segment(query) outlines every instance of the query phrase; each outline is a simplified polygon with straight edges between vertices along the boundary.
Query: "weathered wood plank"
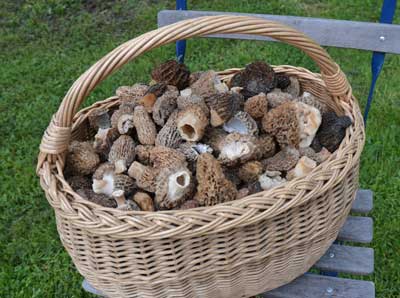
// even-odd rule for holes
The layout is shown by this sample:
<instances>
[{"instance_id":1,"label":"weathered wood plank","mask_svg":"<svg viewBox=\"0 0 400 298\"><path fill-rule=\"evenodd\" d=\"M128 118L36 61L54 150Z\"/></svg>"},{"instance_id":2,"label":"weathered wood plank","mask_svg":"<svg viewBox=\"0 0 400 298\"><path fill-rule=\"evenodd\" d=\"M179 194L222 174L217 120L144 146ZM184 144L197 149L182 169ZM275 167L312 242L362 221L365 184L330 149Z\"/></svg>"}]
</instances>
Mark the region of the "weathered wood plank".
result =
<instances>
[{"instance_id":1,"label":"weathered wood plank","mask_svg":"<svg viewBox=\"0 0 400 298\"><path fill-rule=\"evenodd\" d=\"M372 248L360 247L356 247L341 245L333 244L326 253L313 267L325 271L347 273L361 275L368 275L373 273L374 269L374 251Z\"/></svg>"},{"instance_id":2,"label":"weathered wood plank","mask_svg":"<svg viewBox=\"0 0 400 298\"><path fill-rule=\"evenodd\" d=\"M266 19L283 23L295 28L309 36L321 45L328 46L386 52L400 54L400 25L384 24L377 23L314 18L278 15L233 13L225 12L199 11L187 11L163 10L158 13L158 25L161 27L182 20L203 16L222 15L247 15ZM243 39L248 39L276 41L266 37L238 34L227 35L217 34L208 37Z\"/></svg>"},{"instance_id":3,"label":"weathered wood plank","mask_svg":"<svg viewBox=\"0 0 400 298\"><path fill-rule=\"evenodd\" d=\"M267 298L320 298L324 297L347 298L375 298L375 289L374 282L347 279L310 274L305 274L289 284L263 294L262 297Z\"/></svg>"},{"instance_id":4,"label":"weathered wood plank","mask_svg":"<svg viewBox=\"0 0 400 298\"><path fill-rule=\"evenodd\" d=\"M361 213L366 213L370 212L373 208L373 192L370 190L363 189L359 189L357 192L356 197L351 210L352 212Z\"/></svg>"},{"instance_id":5,"label":"weathered wood plank","mask_svg":"<svg viewBox=\"0 0 400 298\"><path fill-rule=\"evenodd\" d=\"M355 216L349 216L346 221L344 225L340 231L338 236L338 240L365 243L370 243L373 238L373 222L372 218L367 217Z\"/></svg>"}]
</instances>

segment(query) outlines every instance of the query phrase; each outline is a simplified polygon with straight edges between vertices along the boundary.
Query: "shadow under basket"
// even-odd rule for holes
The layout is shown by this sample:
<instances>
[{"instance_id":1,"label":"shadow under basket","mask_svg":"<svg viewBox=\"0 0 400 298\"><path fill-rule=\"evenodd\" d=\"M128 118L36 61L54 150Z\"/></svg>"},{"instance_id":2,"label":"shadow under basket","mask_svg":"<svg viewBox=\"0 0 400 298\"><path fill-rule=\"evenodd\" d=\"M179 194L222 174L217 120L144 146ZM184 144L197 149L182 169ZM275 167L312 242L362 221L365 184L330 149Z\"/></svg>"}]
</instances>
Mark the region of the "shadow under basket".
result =
<instances>
[{"instance_id":1,"label":"shadow under basket","mask_svg":"<svg viewBox=\"0 0 400 298\"><path fill-rule=\"evenodd\" d=\"M281 24L251 17L221 15L187 20L154 30L121 45L96 63L73 84L53 118L42 139L37 169L42 187L50 204L55 210L57 228L62 242L80 273L96 288L109 297L247 297L267 291L287 283L306 272L321 257L334 241L350 210L358 185L359 161L365 139L363 122L358 106L345 76L339 67L321 47L298 31ZM87 118L91 111L99 107L117 108L119 101L116 96L97 103L77 113L78 107L93 89L111 73L141 54L161 45L192 37L218 33L237 33L269 36L299 48L312 58L320 68L321 74L313 73L303 68L288 66L275 66L274 71L299 78L302 90L313 94L339 114L346 114L353 120L338 150L327 160L305 177L297 178L278 187L237 200L210 207L154 212L126 211L102 207L83 199L73 191L64 178L63 173L66 150L71 139L82 138L86 133ZM227 80L240 69L232 69L218 73L222 80Z\"/></svg>"}]
</instances>

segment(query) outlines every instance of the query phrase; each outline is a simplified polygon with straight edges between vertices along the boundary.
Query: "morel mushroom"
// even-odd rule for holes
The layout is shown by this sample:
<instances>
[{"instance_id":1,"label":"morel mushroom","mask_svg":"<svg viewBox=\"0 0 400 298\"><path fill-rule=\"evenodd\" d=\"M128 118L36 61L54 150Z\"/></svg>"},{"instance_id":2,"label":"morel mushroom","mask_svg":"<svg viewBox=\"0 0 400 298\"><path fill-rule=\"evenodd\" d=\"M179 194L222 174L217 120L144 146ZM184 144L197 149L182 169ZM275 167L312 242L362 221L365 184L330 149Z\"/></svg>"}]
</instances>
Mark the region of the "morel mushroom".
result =
<instances>
[{"instance_id":1,"label":"morel mushroom","mask_svg":"<svg viewBox=\"0 0 400 298\"><path fill-rule=\"evenodd\" d=\"M195 208L199 207L199 202L197 200L191 199L192 200L187 200L181 205L179 209L184 210Z\"/></svg>"},{"instance_id":2,"label":"morel mushroom","mask_svg":"<svg viewBox=\"0 0 400 298\"><path fill-rule=\"evenodd\" d=\"M136 156L136 160L145 165L149 165L150 163L150 154L151 150L155 147L152 145L137 145L135 149Z\"/></svg>"},{"instance_id":3,"label":"morel mushroom","mask_svg":"<svg viewBox=\"0 0 400 298\"><path fill-rule=\"evenodd\" d=\"M264 174L259 177L259 181L260 185L263 190L268 190L272 188L282 184L286 182L286 179L281 177L281 173L278 171L266 171Z\"/></svg>"},{"instance_id":4,"label":"morel mushroom","mask_svg":"<svg viewBox=\"0 0 400 298\"><path fill-rule=\"evenodd\" d=\"M244 104L244 111L248 113L249 115L255 119L262 119L262 118L268 111L268 102L267 97L268 96L263 93L259 94L249 98Z\"/></svg>"},{"instance_id":5,"label":"morel mushroom","mask_svg":"<svg viewBox=\"0 0 400 298\"><path fill-rule=\"evenodd\" d=\"M93 147L96 153L100 155L102 159L107 159L110 149L113 143L119 136L118 130L115 128L100 128L94 137L94 140Z\"/></svg>"},{"instance_id":6,"label":"morel mushroom","mask_svg":"<svg viewBox=\"0 0 400 298\"><path fill-rule=\"evenodd\" d=\"M144 107L142 106L137 106L134 110L133 118L134 124L139 142L144 145L151 145L155 143L156 136L157 134L156 127L152 119L146 111Z\"/></svg>"},{"instance_id":7,"label":"morel mushroom","mask_svg":"<svg viewBox=\"0 0 400 298\"><path fill-rule=\"evenodd\" d=\"M94 178L92 188L95 193L102 193L111 196L115 190L123 190L125 194L129 194L133 192L136 186L133 179L126 175L106 172L101 179Z\"/></svg>"},{"instance_id":8,"label":"morel mushroom","mask_svg":"<svg viewBox=\"0 0 400 298\"><path fill-rule=\"evenodd\" d=\"M295 77L289 77L290 81L290 83L286 88L282 89L283 92L287 92L288 93L294 98L296 98L300 96L301 92L301 88L299 80Z\"/></svg>"},{"instance_id":9,"label":"morel mushroom","mask_svg":"<svg viewBox=\"0 0 400 298\"><path fill-rule=\"evenodd\" d=\"M195 199L203 206L211 206L236 199L237 194L237 190L232 182L225 178L220 163L209 153L202 153L197 160L197 170L196 175L198 183Z\"/></svg>"},{"instance_id":10,"label":"morel mushroom","mask_svg":"<svg viewBox=\"0 0 400 298\"><path fill-rule=\"evenodd\" d=\"M301 96L296 99L297 102L301 102L314 107L318 109L320 112L322 114L328 111L328 108L326 104L316 98L315 96L308 92L304 92Z\"/></svg>"},{"instance_id":11,"label":"morel mushroom","mask_svg":"<svg viewBox=\"0 0 400 298\"><path fill-rule=\"evenodd\" d=\"M161 126L163 126L166 122L177 106L177 98L179 93L175 87L173 86L168 86L168 90L160 97L157 99L153 107L152 114L153 119L155 123Z\"/></svg>"},{"instance_id":12,"label":"morel mushroom","mask_svg":"<svg viewBox=\"0 0 400 298\"><path fill-rule=\"evenodd\" d=\"M257 138L249 135L242 135L238 133L232 133L227 136L224 139L220 144L218 160L224 165L231 166L251 160L256 159L260 153L259 144Z\"/></svg>"},{"instance_id":13,"label":"morel mushroom","mask_svg":"<svg viewBox=\"0 0 400 298\"><path fill-rule=\"evenodd\" d=\"M139 206L142 211L154 211L155 209L153 200L150 195L144 192L137 192L133 197L133 201Z\"/></svg>"},{"instance_id":14,"label":"morel mushroom","mask_svg":"<svg viewBox=\"0 0 400 298\"><path fill-rule=\"evenodd\" d=\"M268 133L274 136L281 147L292 146L297 148L300 147L308 147L311 143L318 129L321 122L321 115L317 109L306 104L297 102L289 102L281 105L276 108L269 111L262 121L263 129Z\"/></svg>"},{"instance_id":15,"label":"morel mushroom","mask_svg":"<svg viewBox=\"0 0 400 298\"><path fill-rule=\"evenodd\" d=\"M123 114L118 118L117 127L119 133L122 134L128 134L134 126L133 115L129 114Z\"/></svg>"},{"instance_id":16,"label":"morel mushroom","mask_svg":"<svg viewBox=\"0 0 400 298\"><path fill-rule=\"evenodd\" d=\"M239 94L231 92L224 93L220 93L214 94L206 98L206 103L210 110L210 122L213 127L221 126L223 124L233 116L240 108L243 102L243 97Z\"/></svg>"},{"instance_id":17,"label":"morel mushroom","mask_svg":"<svg viewBox=\"0 0 400 298\"><path fill-rule=\"evenodd\" d=\"M185 200L186 196L191 190L193 187L192 179L190 171L184 166L172 166L162 168L160 172L157 177L155 197L155 201L158 208L163 209L171 209L181 204Z\"/></svg>"},{"instance_id":18,"label":"morel mushroom","mask_svg":"<svg viewBox=\"0 0 400 298\"><path fill-rule=\"evenodd\" d=\"M322 119L322 123L320 128L317 133L316 137L321 145L327 149L332 153L337 150L337 149L345 136L347 127L349 127L352 123L351 119L347 116L343 116L339 117L333 112L328 112L323 114Z\"/></svg>"},{"instance_id":19,"label":"morel mushroom","mask_svg":"<svg viewBox=\"0 0 400 298\"><path fill-rule=\"evenodd\" d=\"M156 178L159 172L159 171L150 166L146 166L136 161L134 161L131 165L128 170L128 175L133 178L136 182L137 186L148 192L155 192L156 190Z\"/></svg>"},{"instance_id":20,"label":"morel mushroom","mask_svg":"<svg viewBox=\"0 0 400 298\"><path fill-rule=\"evenodd\" d=\"M244 182L249 183L257 181L258 177L262 174L263 170L263 166L261 162L257 161L250 161L240 166L238 170L238 177Z\"/></svg>"},{"instance_id":21,"label":"morel mushroom","mask_svg":"<svg viewBox=\"0 0 400 298\"><path fill-rule=\"evenodd\" d=\"M124 173L134 160L135 156L135 145L134 141L131 136L125 135L121 135L114 143L111 148L109 153L108 160L115 165L115 173Z\"/></svg>"},{"instance_id":22,"label":"morel mushroom","mask_svg":"<svg viewBox=\"0 0 400 298\"><path fill-rule=\"evenodd\" d=\"M287 147L282 150L272 157L262 161L266 170L271 171L288 171L295 167L295 166L300 158L300 154L299 154L298 150L295 149L290 147Z\"/></svg>"},{"instance_id":23,"label":"morel mushroom","mask_svg":"<svg viewBox=\"0 0 400 298\"><path fill-rule=\"evenodd\" d=\"M183 141L183 140L179 132L177 127L177 123L178 111L174 111L170 116L168 120L165 125L161 128L157 135L155 142L156 147L157 146L163 146L173 148L177 148Z\"/></svg>"},{"instance_id":24,"label":"morel mushroom","mask_svg":"<svg viewBox=\"0 0 400 298\"><path fill-rule=\"evenodd\" d=\"M280 89L284 89L288 87L289 87L290 83L291 83L290 79L287 75L281 74L277 74L276 77L276 87Z\"/></svg>"},{"instance_id":25,"label":"morel mushroom","mask_svg":"<svg viewBox=\"0 0 400 298\"><path fill-rule=\"evenodd\" d=\"M317 165L316 161L313 160L305 156L304 156L299 159L299 160L296 165L294 169L293 169L287 173L287 178L288 180L292 180L292 179L304 176L311 172Z\"/></svg>"},{"instance_id":26,"label":"morel mushroom","mask_svg":"<svg viewBox=\"0 0 400 298\"><path fill-rule=\"evenodd\" d=\"M223 124L223 129L229 133L238 132L236 133L247 135L258 135L258 127L256 121L247 113L243 111L239 111L227 122Z\"/></svg>"},{"instance_id":27,"label":"morel mushroom","mask_svg":"<svg viewBox=\"0 0 400 298\"><path fill-rule=\"evenodd\" d=\"M85 142L73 141L68 148L68 153L66 161L66 165L67 171L73 175L87 175L93 173L100 162L100 159L98 155L95 151L91 143Z\"/></svg>"},{"instance_id":28,"label":"morel mushroom","mask_svg":"<svg viewBox=\"0 0 400 298\"><path fill-rule=\"evenodd\" d=\"M194 105L192 105L181 111L179 113L177 117L177 127L180 134L183 139L187 141L196 141L200 140L203 136L206 128L209 122L207 117L201 107Z\"/></svg>"},{"instance_id":29,"label":"morel mushroom","mask_svg":"<svg viewBox=\"0 0 400 298\"><path fill-rule=\"evenodd\" d=\"M107 109L99 108L97 109L91 110L88 115L88 119L91 126L92 127L96 129L103 128L103 129L108 128L111 126L110 117Z\"/></svg>"},{"instance_id":30,"label":"morel mushroom","mask_svg":"<svg viewBox=\"0 0 400 298\"><path fill-rule=\"evenodd\" d=\"M152 71L151 75L153 80L157 82L163 82L167 84L167 85L171 85L175 86L180 90L186 88L189 84L190 72L184 63L179 63L175 60L170 60L161 64Z\"/></svg>"},{"instance_id":31,"label":"morel mushroom","mask_svg":"<svg viewBox=\"0 0 400 298\"><path fill-rule=\"evenodd\" d=\"M116 95L118 96L122 103L128 103L132 108L137 104L137 100L144 96L148 89L147 85L141 83L137 83L132 86L122 86L116 89Z\"/></svg>"},{"instance_id":32,"label":"morel mushroom","mask_svg":"<svg viewBox=\"0 0 400 298\"><path fill-rule=\"evenodd\" d=\"M235 74L230 83L231 87L238 86L244 88L241 92L245 98L251 97L263 92L263 93L267 93L276 87L276 82L275 73L272 67L264 62L260 61L256 61L246 66L245 69Z\"/></svg>"},{"instance_id":33,"label":"morel mushroom","mask_svg":"<svg viewBox=\"0 0 400 298\"><path fill-rule=\"evenodd\" d=\"M139 211L141 210L137 204L131 200L127 200L125 197L124 191L122 190L117 190L112 193L112 197L114 198L117 203L117 209L123 210L126 211Z\"/></svg>"},{"instance_id":34,"label":"morel mushroom","mask_svg":"<svg viewBox=\"0 0 400 298\"><path fill-rule=\"evenodd\" d=\"M268 107L272 109L277 107L283 104L284 103L290 102L294 99L292 95L286 92L282 92L282 91L278 89L274 89L274 90L266 95L268 103Z\"/></svg>"},{"instance_id":35,"label":"morel mushroom","mask_svg":"<svg viewBox=\"0 0 400 298\"><path fill-rule=\"evenodd\" d=\"M224 93L228 91L228 86L221 82L216 72L215 72L211 70L209 71L203 72L197 80L191 85L191 89L192 93L201 97L205 98L217 93Z\"/></svg>"},{"instance_id":36,"label":"morel mushroom","mask_svg":"<svg viewBox=\"0 0 400 298\"><path fill-rule=\"evenodd\" d=\"M185 157L182 153L177 150L167 147L155 146L150 152L150 162L153 166L154 168L161 169L165 167L173 166L186 165L186 161Z\"/></svg>"}]
</instances>

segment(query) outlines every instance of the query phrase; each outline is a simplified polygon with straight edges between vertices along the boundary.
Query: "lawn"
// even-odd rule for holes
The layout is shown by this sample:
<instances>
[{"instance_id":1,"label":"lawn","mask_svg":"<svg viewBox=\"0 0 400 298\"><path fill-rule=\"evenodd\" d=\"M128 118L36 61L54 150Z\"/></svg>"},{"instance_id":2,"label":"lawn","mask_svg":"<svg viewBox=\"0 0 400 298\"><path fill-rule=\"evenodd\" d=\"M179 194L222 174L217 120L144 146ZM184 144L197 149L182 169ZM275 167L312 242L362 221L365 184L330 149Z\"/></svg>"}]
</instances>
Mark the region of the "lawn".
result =
<instances>
[{"instance_id":1,"label":"lawn","mask_svg":"<svg viewBox=\"0 0 400 298\"><path fill-rule=\"evenodd\" d=\"M82 278L77 272L59 240L55 225L54 215L44 196L35 173L35 167L40 140L45 129L67 90L78 76L104 55L121 43L156 27L156 17L159 10L174 7L174 1L138 0L103 1L97 0L80 1L76 0L2 0L0 6L0 228L0 297L92 297L81 289ZM374 225L375 272L373 276L365 278L375 282L378 297L391 298L400 297L400 61L400 56L387 55L385 66L377 86L377 90L368 125L366 146L362 156L361 187L371 189L375 192ZM195 39L188 42L186 63L193 71L211 68L219 70L241 66L256 59L263 59L272 64L289 64L306 67L317 72L314 63L297 50L285 45L259 42ZM319 1L305 0L265 1L221 0L211 1L189 0L190 9L282 14L368 21L378 21L382 1L368 0L343 1L339 0ZM170 45L148 53L128 65L105 81L91 94L85 105L105 98L113 94L117 86L148 80L152 66L174 56L174 46ZM330 54L348 76L356 96L364 107L370 80L370 65L371 53L362 51L327 48ZM399 10L394 23L400 23Z\"/></svg>"}]
</instances>

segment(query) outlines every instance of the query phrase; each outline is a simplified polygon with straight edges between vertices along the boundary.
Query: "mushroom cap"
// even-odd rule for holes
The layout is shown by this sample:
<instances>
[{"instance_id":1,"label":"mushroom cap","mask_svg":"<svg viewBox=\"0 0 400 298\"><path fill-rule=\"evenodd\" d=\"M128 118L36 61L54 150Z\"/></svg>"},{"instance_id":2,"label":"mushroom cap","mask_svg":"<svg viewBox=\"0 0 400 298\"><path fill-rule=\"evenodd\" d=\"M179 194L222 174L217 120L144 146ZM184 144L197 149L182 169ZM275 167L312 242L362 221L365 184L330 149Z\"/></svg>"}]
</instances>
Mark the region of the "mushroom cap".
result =
<instances>
[{"instance_id":1,"label":"mushroom cap","mask_svg":"<svg viewBox=\"0 0 400 298\"><path fill-rule=\"evenodd\" d=\"M259 144L257 139L253 136L247 135L242 135L238 133L231 133L224 138L220 143L218 160L224 165L231 166L251 160L256 159L260 152Z\"/></svg>"},{"instance_id":2,"label":"mushroom cap","mask_svg":"<svg viewBox=\"0 0 400 298\"><path fill-rule=\"evenodd\" d=\"M238 177L244 182L249 183L257 181L259 176L263 173L264 168L261 162L257 161L250 161L246 163L245 163L239 167L238 172Z\"/></svg>"},{"instance_id":3,"label":"mushroom cap","mask_svg":"<svg viewBox=\"0 0 400 298\"><path fill-rule=\"evenodd\" d=\"M268 107L272 109L277 107L285 103L293 101L294 98L293 97L290 93L284 92L278 89L274 89L273 91L267 94Z\"/></svg>"},{"instance_id":4,"label":"mushroom cap","mask_svg":"<svg viewBox=\"0 0 400 298\"><path fill-rule=\"evenodd\" d=\"M266 170L271 171L288 171L295 167L295 166L300 158L300 155L297 149L289 147L287 147L282 150L276 154L274 156L262 161Z\"/></svg>"},{"instance_id":5,"label":"mushroom cap","mask_svg":"<svg viewBox=\"0 0 400 298\"><path fill-rule=\"evenodd\" d=\"M77 176L72 176L67 178L66 180L73 190L84 189L90 189L91 187L91 181L88 177L80 175L75 175Z\"/></svg>"},{"instance_id":6,"label":"mushroom cap","mask_svg":"<svg viewBox=\"0 0 400 298\"><path fill-rule=\"evenodd\" d=\"M180 90L185 89L189 84L190 74L189 70L184 63L179 63L175 60L169 60L157 66L152 72L151 75L153 80L157 82L163 82L169 85L176 86Z\"/></svg>"},{"instance_id":7,"label":"mushroom cap","mask_svg":"<svg viewBox=\"0 0 400 298\"><path fill-rule=\"evenodd\" d=\"M214 94L219 93L223 93L228 91L228 87L224 84L223 84L215 71L211 70L210 70L200 74L199 78L190 86L192 93L201 97L205 98Z\"/></svg>"},{"instance_id":8,"label":"mushroom cap","mask_svg":"<svg viewBox=\"0 0 400 298\"><path fill-rule=\"evenodd\" d=\"M282 184L286 182L286 179L281 177L282 176L274 176L272 177L267 174L269 173L265 173L259 177L259 181L260 185L263 190L268 190L272 188Z\"/></svg>"},{"instance_id":9,"label":"mushroom cap","mask_svg":"<svg viewBox=\"0 0 400 298\"><path fill-rule=\"evenodd\" d=\"M256 95L262 92L267 93L276 87L276 82L275 73L272 67L262 61L255 61L255 62L248 64L245 69L234 75L230 83L231 87L238 86L244 88L241 92L245 98L248 98Z\"/></svg>"},{"instance_id":10,"label":"mushroom cap","mask_svg":"<svg viewBox=\"0 0 400 298\"><path fill-rule=\"evenodd\" d=\"M311 172L317 165L316 161L313 160L306 156L302 156L299 160L296 165L295 168L288 172L287 177L288 180L291 180L295 178L304 176Z\"/></svg>"},{"instance_id":11,"label":"mushroom cap","mask_svg":"<svg viewBox=\"0 0 400 298\"><path fill-rule=\"evenodd\" d=\"M85 175L92 174L96 169L96 168L100 162L100 159L98 155L95 151L92 144L90 142L86 142L72 141L68 148L68 153L66 161L66 165L67 171L73 175Z\"/></svg>"},{"instance_id":12,"label":"mushroom cap","mask_svg":"<svg viewBox=\"0 0 400 298\"><path fill-rule=\"evenodd\" d=\"M99 129L95 136L94 135L94 140L93 147L96 153L98 153L102 159L107 159L110 150L113 143L119 136L118 130L115 128L108 128L104 129L100 128Z\"/></svg>"},{"instance_id":13,"label":"mushroom cap","mask_svg":"<svg viewBox=\"0 0 400 298\"><path fill-rule=\"evenodd\" d=\"M135 143L131 136L125 135L121 135L114 143L111 148L109 153L108 160L113 163L114 163L115 167L115 172L120 173L125 172L130 165L134 161L135 155Z\"/></svg>"},{"instance_id":14,"label":"mushroom cap","mask_svg":"<svg viewBox=\"0 0 400 298\"><path fill-rule=\"evenodd\" d=\"M154 203L152 197L148 194L144 192L139 192L135 193L132 199L138 205L142 211L155 211Z\"/></svg>"},{"instance_id":15,"label":"mushroom cap","mask_svg":"<svg viewBox=\"0 0 400 298\"><path fill-rule=\"evenodd\" d=\"M308 92L303 92L303 94L299 97L295 99L295 101L304 103L313 107L319 110L320 113L322 114L329 111L329 110L328 106L315 96L312 94Z\"/></svg>"},{"instance_id":16,"label":"mushroom cap","mask_svg":"<svg viewBox=\"0 0 400 298\"><path fill-rule=\"evenodd\" d=\"M343 116L339 117L333 112L327 112L322 115L322 122L316 136L320 144L332 153L337 150L337 149L345 136L347 127L349 127L352 123L351 119L347 116Z\"/></svg>"},{"instance_id":17,"label":"mushroom cap","mask_svg":"<svg viewBox=\"0 0 400 298\"><path fill-rule=\"evenodd\" d=\"M288 76L284 74L276 74L276 87L280 89L284 89L288 87L290 87L289 86L291 82L289 76Z\"/></svg>"},{"instance_id":18,"label":"mushroom cap","mask_svg":"<svg viewBox=\"0 0 400 298\"><path fill-rule=\"evenodd\" d=\"M299 125L300 137L299 147L306 147L310 146L320 126L321 122L321 115L318 109L305 103L299 102L296 104L298 113L297 113L299 121Z\"/></svg>"},{"instance_id":19,"label":"mushroom cap","mask_svg":"<svg viewBox=\"0 0 400 298\"><path fill-rule=\"evenodd\" d=\"M271 135L266 134L262 134L258 137L258 141L259 145L258 147L260 151L260 159L272 157L276 153L277 149L277 144L275 140Z\"/></svg>"},{"instance_id":20,"label":"mushroom cap","mask_svg":"<svg viewBox=\"0 0 400 298\"><path fill-rule=\"evenodd\" d=\"M150 151L155 147L152 145L137 145L135 148L136 156L136 160L145 165L149 165L150 163Z\"/></svg>"},{"instance_id":21,"label":"mushroom cap","mask_svg":"<svg viewBox=\"0 0 400 298\"><path fill-rule=\"evenodd\" d=\"M88 120L92 128L98 129L99 128L108 128L111 126L110 117L108 113L108 109L102 108L97 108L89 111L88 116Z\"/></svg>"},{"instance_id":22,"label":"mushroom cap","mask_svg":"<svg viewBox=\"0 0 400 298\"><path fill-rule=\"evenodd\" d=\"M232 92L226 92L224 93L218 93L211 95L205 99L206 103L210 110L210 122L213 127L220 126L230 119L240 108L243 103L243 97L239 94Z\"/></svg>"},{"instance_id":23,"label":"mushroom cap","mask_svg":"<svg viewBox=\"0 0 400 298\"><path fill-rule=\"evenodd\" d=\"M119 118L123 115L133 115L134 108L130 105L120 105L118 109L114 111L112 115L111 116L111 126L115 128L118 128L118 124Z\"/></svg>"},{"instance_id":24,"label":"mushroom cap","mask_svg":"<svg viewBox=\"0 0 400 298\"><path fill-rule=\"evenodd\" d=\"M118 88L117 87L116 94L123 103L128 102L133 104L134 103L139 99L144 96L148 89L147 85L141 83L137 83L132 86L122 86Z\"/></svg>"},{"instance_id":25,"label":"mushroom cap","mask_svg":"<svg viewBox=\"0 0 400 298\"><path fill-rule=\"evenodd\" d=\"M115 173L115 166L114 164L109 162L106 162L99 165L96 170L93 174L93 178L96 179L101 180L105 174L111 174Z\"/></svg>"},{"instance_id":26,"label":"mushroom cap","mask_svg":"<svg viewBox=\"0 0 400 298\"><path fill-rule=\"evenodd\" d=\"M198 183L195 199L203 206L210 206L236 199L237 194L237 190L233 183L225 177L220 164L210 153L202 153L197 160L197 170L196 175Z\"/></svg>"},{"instance_id":27,"label":"mushroom cap","mask_svg":"<svg viewBox=\"0 0 400 298\"><path fill-rule=\"evenodd\" d=\"M154 167L146 166L136 161L134 161L131 165L128 170L128 175L133 178L136 182L137 186L148 192L155 192L156 188L156 178L159 172L160 171L153 168Z\"/></svg>"},{"instance_id":28,"label":"mushroom cap","mask_svg":"<svg viewBox=\"0 0 400 298\"><path fill-rule=\"evenodd\" d=\"M299 97L301 93L301 86L299 81L296 77L290 76L289 78L290 82L289 86L281 90L290 94L291 94L292 97L295 98Z\"/></svg>"},{"instance_id":29,"label":"mushroom cap","mask_svg":"<svg viewBox=\"0 0 400 298\"><path fill-rule=\"evenodd\" d=\"M171 165L168 167L164 167L160 172L157 177L155 197L155 201L159 209L171 209L181 204L185 200L188 193L190 193L194 185L192 180L192 176L190 172L186 167L182 166Z\"/></svg>"},{"instance_id":30,"label":"mushroom cap","mask_svg":"<svg viewBox=\"0 0 400 298\"><path fill-rule=\"evenodd\" d=\"M161 128L156 137L155 144L157 146L163 146L173 148L177 148L183 141L182 137L178 131L177 125L177 121L178 111L174 111L170 116L167 121L165 125Z\"/></svg>"},{"instance_id":31,"label":"mushroom cap","mask_svg":"<svg viewBox=\"0 0 400 298\"><path fill-rule=\"evenodd\" d=\"M248 113L243 111L239 111L228 121L223 125L223 129L229 133L238 132L236 133L247 135L258 135L258 127L256 122Z\"/></svg>"},{"instance_id":32,"label":"mushroom cap","mask_svg":"<svg viewBox=\"0 0 400 298\"><path fill-rule=\"evenodd\" d=\"M249 115L255 119L262 119L264 116L268 111L268 104L267 95L263 93L261 93L255 96L248 98L244 104L244 111L248 113Z\"/></svg>"},{"instance_id":33,"label":"mushroom cap","mask_svg":"<svg viewBox=\"0 0 400 298\"><path fill-rule=\"evenodd\" d=\"M186 165L186 160L184 154L175 149L169 148L170 147L155 146L150 152L150 162L153 166L154 168L161 169L165 167L174 166Z\"/></svg>"},{"instance_id":34,"label":"mushroom cap","mask_svg":"<svg viewBox=\"0 0 400 298\"><path fill-rule=\"evenodd\" d=\"M161 96L157 99L153 107L152 112L152 116L155 123L161 126L163 126L166 122L177 106L177 98L179 94L178 90L173 86L168 86L168 90Z\"/></svg>"},{"instance_id":35,"label":"mushroom cap","mask_svg":"<svg viewBox=\"0 0 400 298\"><path fill-rule=\"evenodd\" d=\"M155 143L157 132L155 124L150 116L146 110L144 106L137 106L134 110L133 118L134 124L139 142L144 145L151 145Z\"/></svg>"},{"instance_id":36,"label":"mushroom cap","mask_svg":"<svg viewBox=\"0 0 400 298\"><path fill-rule=\"evenodd\" d=\"M281 147L291 146L294 147L298 147L300 142L300 123L298 115L298 108L295 102L287 102L271 110L266 114L262 120L262 126L265 132L275 137L277 141Z\"/></svg>"},{"instance_id":37,"label":"mushroom cap","mask_svg":"<svg viewBox=\"0 0 400 298\"><path fill-rule=\"evenodd\" d=\"M177 127L180 134L183 139L187 141L199 141L203 137L204 133L209 121L201 106L192 105L179 112L177 119Z\"/></svg>"},{"instance_id":38,"label":"mushroom cap","mask_svg":"<svg viewBox=\"0 0 400 298\"><path fill-rule=\"evenodd\" d=\"M186 201L180 206L180 208L178 209L185 210L199 207L199 203L198 201L194 199L191 199Z\"/></svg>"}]
</instances>

